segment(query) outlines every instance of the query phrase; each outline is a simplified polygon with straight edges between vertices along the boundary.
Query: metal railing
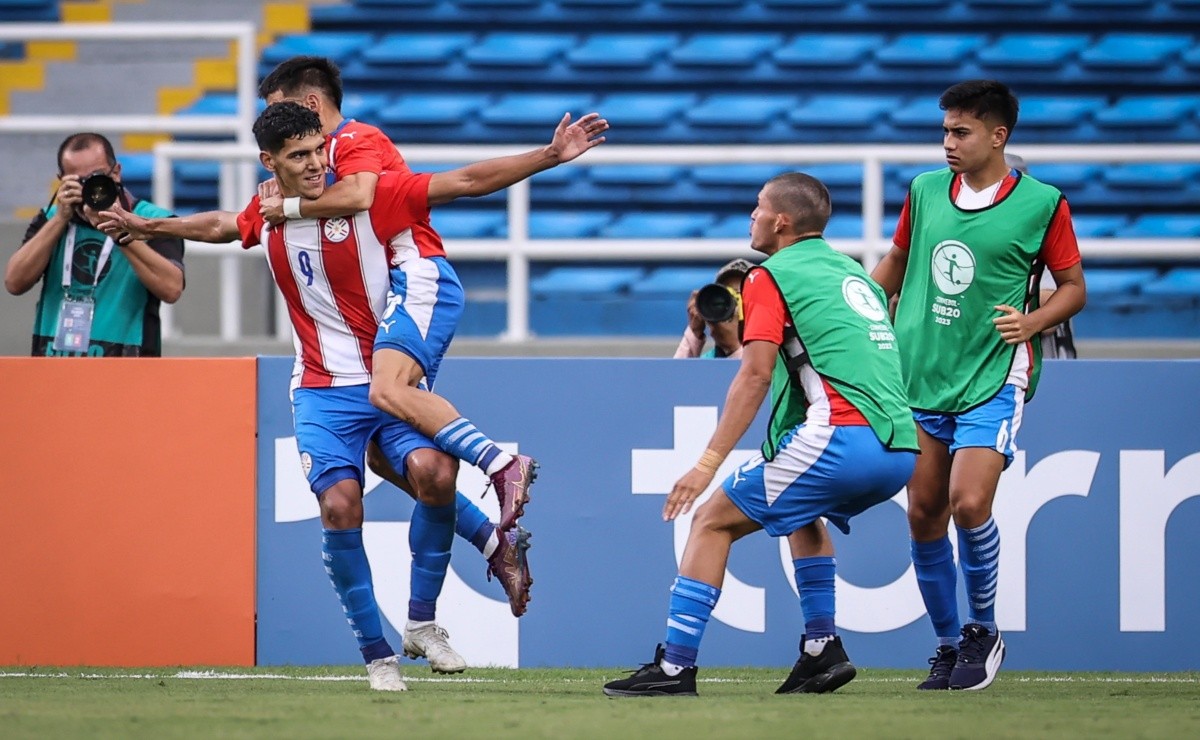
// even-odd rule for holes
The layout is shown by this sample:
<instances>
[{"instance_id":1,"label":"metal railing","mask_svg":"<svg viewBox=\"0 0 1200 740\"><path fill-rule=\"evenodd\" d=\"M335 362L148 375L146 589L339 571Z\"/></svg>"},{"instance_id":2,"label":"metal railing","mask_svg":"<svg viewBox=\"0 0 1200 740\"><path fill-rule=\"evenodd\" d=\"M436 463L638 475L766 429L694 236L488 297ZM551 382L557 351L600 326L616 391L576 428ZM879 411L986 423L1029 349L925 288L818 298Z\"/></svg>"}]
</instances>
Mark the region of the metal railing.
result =
<instances>
[{"instance_id":1,"label":"metal railing","mask_svg":"<svg viewBox=\"0 0 1200 740\"><path fill-rule=\"evenodd\" d=\"M534 260L583 261L624 260L669 261L721 260L751 255L746 239L534 239L529 237L530 185L526 180L507 189L508 237L500 239L447 240L447 250L452 260L490 260L507 262L507 328L500 338L519 342L529 338L529 263ZM739 146L693 145L620 146L604 145L565 167L607 164L685 164L690 165L768 163L782 165L859 162L863 165L862 215L863 238L835 240L835 247L863 261L870 270L890 246L890 236L883 236L884 164L930 164L931 169L944 163L941 147L918 145ZM239 211L255 192L253 178L232 180L239 163L258 161L258 148L243 145L165 142L155 146L154 202L168 208L173 206L173 162L183 160L216 160L221 162L220 208ZM1039 162L1200 162L1200 145L1155 145L1027 145L1019 147L1020 154L1035 168ZM1082 239L1079 244L1085 257L1157 259L1200 259L1200 241L1189 239L1104 239ZM236 256L251 254L237 245L213 245L187 242L188 255L217 255L223 260L220 311L221 338L229 341L240 338L238 327L240 304L236 271L229 267ZM530 146L443 146L417 145L403 147L404 157L419 171L421 162L470 162L529 150ZM290 327L281 297L276 295L275 337L290 337ZM164 336L170 336L169 317L164 317Z\"/></svg>"}]
</instances>

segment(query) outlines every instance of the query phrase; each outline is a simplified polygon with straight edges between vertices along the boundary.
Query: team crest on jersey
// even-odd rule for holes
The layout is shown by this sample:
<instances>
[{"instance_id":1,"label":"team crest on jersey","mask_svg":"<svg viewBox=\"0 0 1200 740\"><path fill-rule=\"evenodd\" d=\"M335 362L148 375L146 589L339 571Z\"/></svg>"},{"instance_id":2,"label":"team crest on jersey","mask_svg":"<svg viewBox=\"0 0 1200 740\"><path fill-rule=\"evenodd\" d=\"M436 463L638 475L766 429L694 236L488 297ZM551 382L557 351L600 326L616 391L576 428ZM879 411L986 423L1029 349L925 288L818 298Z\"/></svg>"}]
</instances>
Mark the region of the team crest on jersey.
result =
<instances>
[{"instance_id":1,"label":"team crest on jersey","mask_svg":"<svg viewBox=\"0 0 1200 740\"><path fill-rule=\"evenodd\" d=\"M311 455L306 452L300 454L301 467L304 474L307 477L311 471L313 463Z\"/></svg>"},{"instance_id":2,"label":"team crest on jersey","mask_svg":"<svg viewBox=\"0 0 1200 740\"><path fill-rule=\"evenodd\" d=\"M349 224L345 218L338 217L325 220L323 227L325 238L332 242L340 242L344 240L348 237L350 230Z\"/></svg>"},{"instance_id":3,"label":"team crest on jersey","mask_svg":"<svg viewBox=\"0 0 1200 740\"><path fill-rule=\"evenodd\" d=\"M932 276L939 290L947 295L957 295L967 290L973 282L976 264L974 256L970 249L963 243L955 240L946 240L937 244L933 250L931 262Z\"/></svg>"},{"instance_id":4,"label":"team crest on jersey","mask_svg":"<svg viewBox=\"0 0 1200 740\"><path fill-rule=\"evenodd\" d=\"M868 320L874 322L882 321L886 318L887 314L882 304L875 293L865 280L854 276L849 276L844 279L842 286L842 292L844 300L854 311Z\"/></svg>"}]
</instances>

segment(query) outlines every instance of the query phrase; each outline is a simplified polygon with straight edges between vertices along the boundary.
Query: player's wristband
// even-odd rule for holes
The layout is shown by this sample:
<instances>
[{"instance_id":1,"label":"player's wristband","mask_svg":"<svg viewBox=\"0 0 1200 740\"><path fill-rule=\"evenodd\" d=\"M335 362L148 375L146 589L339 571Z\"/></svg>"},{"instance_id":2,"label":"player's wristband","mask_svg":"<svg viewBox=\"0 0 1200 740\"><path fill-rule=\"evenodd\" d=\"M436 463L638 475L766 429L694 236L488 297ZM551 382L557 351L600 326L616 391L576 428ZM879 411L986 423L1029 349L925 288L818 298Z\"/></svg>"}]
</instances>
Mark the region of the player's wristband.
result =
<instances>
[{"instance_id":1,"label":"player's wristband","mask_svg":"<svg viewBox=\"0 0 1200 740\"><path fill-rule=\"evenodd\" d=\"M282 208L285 218L290 219L303 219L300 210L301 197L288 197L283 200Z\"/></svg>"},{"instance_id":2,"label":"player's wristband","mask_svg":"<svg viewBox=\"0 0 1200 740\"><path fill-rule=\"evenodd\" d=\"M709 475L715 475L720 466L724 460L723 456L719 454L711 449L706 449L694 467L699 470Z\"/></svg>"}]
</instances>

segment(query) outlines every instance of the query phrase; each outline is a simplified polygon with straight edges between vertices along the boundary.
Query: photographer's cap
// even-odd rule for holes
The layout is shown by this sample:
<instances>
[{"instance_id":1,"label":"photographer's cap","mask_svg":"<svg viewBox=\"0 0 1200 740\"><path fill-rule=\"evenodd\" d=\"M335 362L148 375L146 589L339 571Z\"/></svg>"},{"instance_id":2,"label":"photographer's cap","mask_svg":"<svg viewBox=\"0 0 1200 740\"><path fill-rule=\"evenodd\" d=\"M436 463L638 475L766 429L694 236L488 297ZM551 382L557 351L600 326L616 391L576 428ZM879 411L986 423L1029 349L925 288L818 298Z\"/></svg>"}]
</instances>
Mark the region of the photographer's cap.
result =
<instances>
[{"instance_id":1,"label":"photographer's cap","mask_svg":"<svg viewBox=\"0 0 1200 740\"><path fill-rule=\"evenodd\" d=\"M732 272L740 276L744 276L751 269L756 265L745 259L737 258L727 263L717 270L715 277L715 281L720 282L723 278L729 276Z\"/></svg>"}]
</instances>

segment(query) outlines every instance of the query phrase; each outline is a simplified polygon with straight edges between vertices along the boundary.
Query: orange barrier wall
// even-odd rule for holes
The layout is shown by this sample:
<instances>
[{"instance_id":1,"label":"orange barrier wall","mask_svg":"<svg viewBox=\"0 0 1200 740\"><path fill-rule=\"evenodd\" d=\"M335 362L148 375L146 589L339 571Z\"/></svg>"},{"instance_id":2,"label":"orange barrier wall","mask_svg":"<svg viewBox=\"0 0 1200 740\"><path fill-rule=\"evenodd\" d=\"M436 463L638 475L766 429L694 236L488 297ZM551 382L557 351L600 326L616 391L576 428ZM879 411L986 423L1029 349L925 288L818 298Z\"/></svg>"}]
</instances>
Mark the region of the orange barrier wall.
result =
<instances>
[{"instance_id":1,"label":"orange barrier wall","mask_svg":"<svg viewBox=\"0 0 1200 740\"><path fill-rule=\"evenodd\" d=\"M0 665L104 665L108 666L253 665L255 656L254 526L255 496L256 361L252 359L74 359L0 358Z\"/></svg>"}]
</instances>

